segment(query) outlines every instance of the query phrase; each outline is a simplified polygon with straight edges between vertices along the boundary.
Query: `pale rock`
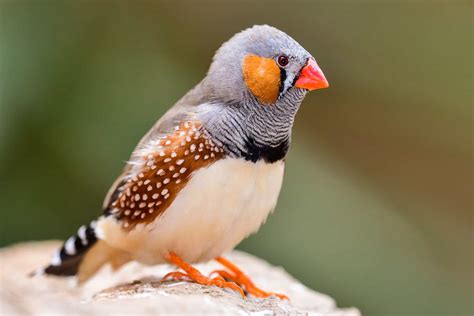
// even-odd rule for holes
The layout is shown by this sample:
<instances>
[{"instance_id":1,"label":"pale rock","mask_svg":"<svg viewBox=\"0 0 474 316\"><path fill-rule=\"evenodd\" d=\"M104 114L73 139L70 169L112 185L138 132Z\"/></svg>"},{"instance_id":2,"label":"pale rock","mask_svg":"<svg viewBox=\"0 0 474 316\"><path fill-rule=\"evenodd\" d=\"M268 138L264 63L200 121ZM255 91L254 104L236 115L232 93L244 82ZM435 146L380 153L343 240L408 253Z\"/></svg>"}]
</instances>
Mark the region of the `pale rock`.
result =
<instances>
[{"instance_id":1,"label":"pale rock","mask_svg":"<svg viewBox=\"0 0 474 316\"><path fill-rule=\"evenodd\" d=\"M29 277L28 274L38 268L46 265L52 254L61 244L56 241L43 241L17 244L0 250L0 315L107 315L123 315L127 314L142 315L154 315L158 314L177 315L187 314L198 315L268 315L275 314L335 316L357 316L361 313L355 308L339 309L331 297L314 291L306 287L279 267L275 267L256 257L239 251L233 251L226 256L249 274L257 284L263 288L288 295L292 301L284 301L273 297L261 300L251 297L242 298L237 293L215 287L206 287L190 282L161 282L161 276L175 268L169 265L147 266L131 262L116 272L112 272L110 268L104 268L88 282L81 286L76 286L73 278L64 278L49 276L41 276ZM196 266L204 273L210 273L213 269L221 268L215 261Z\"/></svg>"}]
</instances>

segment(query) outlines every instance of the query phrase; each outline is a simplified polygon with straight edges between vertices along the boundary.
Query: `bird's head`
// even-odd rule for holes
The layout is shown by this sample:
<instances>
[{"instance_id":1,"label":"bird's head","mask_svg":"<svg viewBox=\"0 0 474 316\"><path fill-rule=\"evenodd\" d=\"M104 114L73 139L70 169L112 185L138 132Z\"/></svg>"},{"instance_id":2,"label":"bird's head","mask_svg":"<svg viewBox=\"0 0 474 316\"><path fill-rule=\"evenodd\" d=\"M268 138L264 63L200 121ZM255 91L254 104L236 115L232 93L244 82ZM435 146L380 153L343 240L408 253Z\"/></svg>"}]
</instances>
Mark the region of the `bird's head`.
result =
<instances>
[{"instance_id":1,"label":"bird's head","mask_svg":"<svg viewBox=\"0 0 474 316\"><path fill-rule=\"evenodd\" d=\"M315 60L304 48L288 35L273 27L266 25L258 25L247 29L237 34L225 43L221 47L216 53L208 73L207 83L211 86L214 96L220 100L232 103L241 103L251 99L256 100L259 105L274 105L280 100L284 100L288 92L300 89L303 95L309 90L324 88L329 86L328 82Z\"/></svg>"},{"instance_id":2,"label":"bird's head","mask_svg":"<svg viewBox=\"0 0 474 316\"><path fill-rule=\"evenodd\" d=\"M215 55L207 76L203 82L207 102L200 117L204 127L217 143L224 147L227 153L236 157L243 157L248 160L255 161L262 159L268 162L274 162L284 158L291 142L291 132L295 116L303 99L308 91L328 87L328 82L312 56L300 45L285 33L271 26L263 25L249 28L237 34L221 46Z\"/></svg>"}]
</instances>

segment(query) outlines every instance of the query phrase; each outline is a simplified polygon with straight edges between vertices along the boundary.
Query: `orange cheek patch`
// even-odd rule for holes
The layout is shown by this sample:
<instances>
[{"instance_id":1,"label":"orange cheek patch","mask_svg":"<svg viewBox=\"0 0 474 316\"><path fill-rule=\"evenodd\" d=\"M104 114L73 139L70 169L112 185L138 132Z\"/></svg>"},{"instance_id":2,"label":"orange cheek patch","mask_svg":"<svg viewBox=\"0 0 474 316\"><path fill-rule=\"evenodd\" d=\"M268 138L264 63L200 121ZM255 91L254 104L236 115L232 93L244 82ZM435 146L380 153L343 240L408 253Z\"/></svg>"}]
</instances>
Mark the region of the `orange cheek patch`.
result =
<instances>
[{"instance_id":1,"label":"orange cheek patch","mask_svg":"<svg viewBox=\"0 0 474 316\"><path fill-rule=\"evenodd\" d=\"M243 75L246 85L256 98L262 103L267 104L274 103L278 98L280 83L280 70L273 59L261 57L254 55L248 55L244 58L243 65Z\"/></svg>"}]
</instances>

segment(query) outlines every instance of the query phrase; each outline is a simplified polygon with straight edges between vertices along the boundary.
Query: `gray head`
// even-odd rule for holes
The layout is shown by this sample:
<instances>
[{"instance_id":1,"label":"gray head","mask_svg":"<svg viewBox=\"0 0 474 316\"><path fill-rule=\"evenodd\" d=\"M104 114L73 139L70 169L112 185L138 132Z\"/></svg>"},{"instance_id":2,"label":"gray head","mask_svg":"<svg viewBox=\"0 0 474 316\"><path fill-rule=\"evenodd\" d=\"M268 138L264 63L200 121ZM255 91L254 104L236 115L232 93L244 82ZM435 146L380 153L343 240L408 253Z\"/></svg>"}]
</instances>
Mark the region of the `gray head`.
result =
<instances>
[{"instance_id":1,"label":"gray head","mask_svg":"<svg viewBox=\"0 0 474 316\"><path fill-rule=\"evenodd\" d=\"M289 145L294 117L304 97L309 90L328 87L328 83L313 57L300 44L283 32L266 24L249 28L235 35L217 51L204 82L212 109L204 119L207 129L213 138L224 146L230 155L241 156L254 161L261 159L275 161L283 158Z\"/></svg>"},{"instance_id":2,"label":"gray head","mask_svg":"<svg viewBox=\"0 0 474 316\"><path fill-rule=\"evenodd\" d=\"M298 43L285 33L273 27L266 25L257 25L238 33L222 45L215 55L209 70L206 82L212 89L214 95L217 99L233 103L244 101L249 92L261 103L266 105L274 103L290 89L295 87L296 79L308 61L314 61L313 57ZM327 82L316 64L312 63L320 74L314 81L320 81L317 87L312 86L300 87L310 89L327 87Z\"/></svg>"}]
</instances>

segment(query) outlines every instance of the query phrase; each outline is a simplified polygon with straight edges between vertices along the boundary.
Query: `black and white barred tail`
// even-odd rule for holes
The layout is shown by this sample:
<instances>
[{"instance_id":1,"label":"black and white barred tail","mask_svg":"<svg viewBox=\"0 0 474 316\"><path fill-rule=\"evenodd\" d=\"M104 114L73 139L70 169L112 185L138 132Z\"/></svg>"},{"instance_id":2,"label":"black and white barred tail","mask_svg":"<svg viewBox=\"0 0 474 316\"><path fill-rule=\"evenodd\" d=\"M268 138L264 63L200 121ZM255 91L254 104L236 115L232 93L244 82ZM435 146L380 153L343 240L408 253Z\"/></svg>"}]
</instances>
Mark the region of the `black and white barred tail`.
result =
<instances>
[{"instance_id":1,"label":"black and white barred tail","mask_svg":"<svg viewBox=\"0 0 474 316\"><path fill-rule=\"evenodd\" d=\"M77 233L64 242L62 246L54 255L49 265L42 272L49 274L61 276L69 276L76 275L80 264L88 250L97 242L96 227L96 221L92 221L90 224L81 226L78 230Z\"/></svg>"}]
</instances>

